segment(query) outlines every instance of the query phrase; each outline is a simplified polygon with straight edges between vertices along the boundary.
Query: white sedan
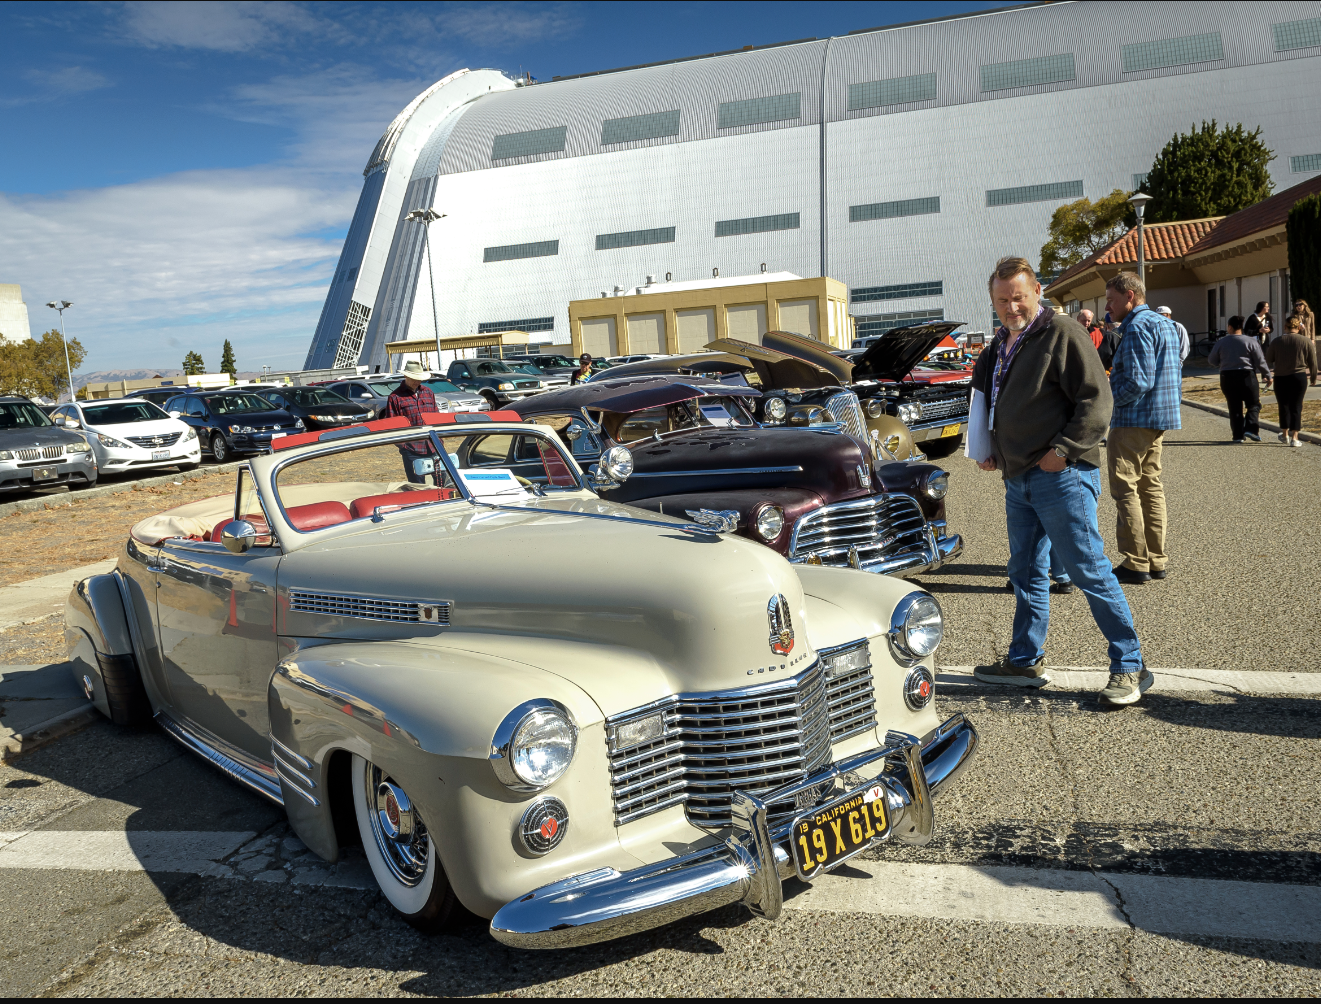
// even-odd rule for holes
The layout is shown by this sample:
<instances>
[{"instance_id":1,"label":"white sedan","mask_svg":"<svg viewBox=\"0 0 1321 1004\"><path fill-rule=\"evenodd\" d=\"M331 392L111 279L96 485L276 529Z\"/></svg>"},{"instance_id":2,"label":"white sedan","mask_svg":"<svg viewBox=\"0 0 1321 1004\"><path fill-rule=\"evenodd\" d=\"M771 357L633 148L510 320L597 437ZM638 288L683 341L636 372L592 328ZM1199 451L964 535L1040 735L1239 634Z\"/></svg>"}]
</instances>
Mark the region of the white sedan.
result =
<instances>
[{"instance_id":1,"label":"white sedan","mask_svg":"<svg viewBox=\"0 0 1321 1004\"><path fill-rule=\"evenodd\" d=\"M131 469L176 466L185 471L199 465L201 445L194 429L141 397L68 404L52 412L52 420L69 428L81 428L93 451L102 474Z\"/></svg>"}]
</instances>

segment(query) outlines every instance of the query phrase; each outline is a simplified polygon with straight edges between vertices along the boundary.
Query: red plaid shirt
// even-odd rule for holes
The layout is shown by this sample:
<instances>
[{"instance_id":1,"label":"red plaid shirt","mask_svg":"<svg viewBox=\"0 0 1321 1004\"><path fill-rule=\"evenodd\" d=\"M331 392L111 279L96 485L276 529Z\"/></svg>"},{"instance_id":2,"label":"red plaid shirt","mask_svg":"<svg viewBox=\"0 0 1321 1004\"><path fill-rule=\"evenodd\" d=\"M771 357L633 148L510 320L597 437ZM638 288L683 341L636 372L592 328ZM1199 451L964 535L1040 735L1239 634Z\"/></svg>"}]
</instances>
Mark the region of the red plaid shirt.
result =
<instances>
[{"instance_id":1,"label":"red plaid shirt","mask_svg":"<svg viewBox=\"0 0 1321 1004\"><path fill-rule=\"evenodd\" d=\"M406 417L413 426L422 426L422 415L426 413L437 413L438 410L433 392L423 383L414 391L410 391L406 383L402 383L388 397L386 406L381 414L380 418Z\"/></svg>"}]
</instances>

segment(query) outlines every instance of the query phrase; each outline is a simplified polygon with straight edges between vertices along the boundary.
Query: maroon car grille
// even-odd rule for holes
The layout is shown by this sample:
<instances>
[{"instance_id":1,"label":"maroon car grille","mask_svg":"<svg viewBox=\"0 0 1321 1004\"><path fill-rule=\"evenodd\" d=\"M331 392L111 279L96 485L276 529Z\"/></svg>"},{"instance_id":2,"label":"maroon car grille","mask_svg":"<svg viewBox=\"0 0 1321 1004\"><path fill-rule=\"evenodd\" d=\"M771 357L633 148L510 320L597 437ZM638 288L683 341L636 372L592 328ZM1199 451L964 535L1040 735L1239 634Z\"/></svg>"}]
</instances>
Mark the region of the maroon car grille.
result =
<instances>
[{"instance_id":1,"label":"maroon car grille","mask_svg":"<svg viewBox=\"0 0 1321 1004\"><path fill-rule=\"evenodd\" d=\"M847 567L853 550L862 564L900 557L911 552L921 552L927 545L925 520L915 499L908 495L886 494L837 503L812 511L800 519L794 529L788 557L796 563L819 559L822 564Z\"/></svg>"}]
</instances>

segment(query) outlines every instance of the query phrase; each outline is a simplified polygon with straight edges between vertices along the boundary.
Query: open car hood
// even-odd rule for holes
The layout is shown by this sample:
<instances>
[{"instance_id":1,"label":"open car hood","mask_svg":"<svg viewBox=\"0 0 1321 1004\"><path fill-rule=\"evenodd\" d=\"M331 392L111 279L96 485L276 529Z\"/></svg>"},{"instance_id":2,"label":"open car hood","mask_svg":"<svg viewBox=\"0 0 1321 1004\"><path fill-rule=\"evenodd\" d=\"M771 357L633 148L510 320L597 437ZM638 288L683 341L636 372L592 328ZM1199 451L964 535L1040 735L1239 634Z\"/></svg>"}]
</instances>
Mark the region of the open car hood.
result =
<instances>
[{"instance_id":1,"label":"open car hood","mask_svg":"<svg viewBox=\"0 0 1321 1004\"><path fill-rule=\"evenodd\" d=\"M594 411L628 414L710 396L758 397L760 392L749 387L727 384L701 377L686 377L669 374L646 374L615 379L595 380L513 402L506 408L526 417L544 414L567 412L573 413L584 407Z\"/></svg>"},{"instance_id":2,"label":"open car hood","mask_svg":"<svg viewBox=\"0 0 1321 1004\"><path fill-rule=\"evenodd\" d=\"M747 358L723 352L703 352L679 355L672 355L613 366L592 378L588 383L598 383L608 380L654 374L707 374L716 376L728 374L743 373L754 368Z\"/></svg>"},{"instance_id":3,"label":"open car hood","mask_svg":"<svg viewBox=\"0 0 1321 1004\"><path fill-rule=\"evenodd\" d=\"M854 380L868 378L900 381L906 376L948 335L965 322L959 321L936 321L892 329L871 345L854 364L853 375Z\"/></svg>"},{"instance_id":4,"label":"open car hood","mask_svg":"<svg viewBox=\"0 0 1321 1004\"><path fill-rule=\"evenodd\" d=\"M759 345L734 338L723 338L707 343L707 348L742 357L756 370L765 390L795 388L837 387L848 383L852 365L832 355L819 341L785 331L770 331L763 335L763 344Z\"/></svg>"}]
</instances>

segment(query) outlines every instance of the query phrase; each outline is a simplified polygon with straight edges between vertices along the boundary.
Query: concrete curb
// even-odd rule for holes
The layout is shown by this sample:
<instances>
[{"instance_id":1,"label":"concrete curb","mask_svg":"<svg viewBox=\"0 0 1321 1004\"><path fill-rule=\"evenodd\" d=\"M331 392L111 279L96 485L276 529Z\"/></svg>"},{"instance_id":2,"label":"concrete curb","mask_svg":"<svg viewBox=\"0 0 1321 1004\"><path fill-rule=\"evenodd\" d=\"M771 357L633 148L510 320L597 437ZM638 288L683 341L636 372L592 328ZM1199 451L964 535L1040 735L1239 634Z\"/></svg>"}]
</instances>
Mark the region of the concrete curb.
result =
<instances>
[{"instance_id":1,"label":"concrete curb","mask_svg":"<svg viewBox=\"0 0 1321 1004\"><path fill-rule=\"evenodd\" d=\"M95 498L178 481L196 480L213 474L235 472L246 460L222 465L218 465L146 479L94 487L89 489L42 496L16 502L0 504L0 519L16 513L36 511L52 507L62 507L76 500Z\"/></svg>"},{"instance_id":2,"label":"concrete curb","mask_svg":"<svg viewBox=\"0 0 1321 1004\"><path fill-rule=\"evenodd\" d=\"M1195 408L1228 419L1229 415L1228 409L1184 399L1180 399L1183 405ZM1299 439L1321 446L1321 436L1307 431L1300 431ZM1264 421L1259 421L1260 427L1277 433L1281 431L1280 426Z\"/></svg>"},{"instance_id":3,"label":"concrete curb","mask_svg":"<svg viewBox=\"0 0 1321 1004\"><path fill-rule=\"evenodd\" d=\"M9 762L17 757L35 750L77 731L101 717L93 704L87 703L40 723L20 733L12 733L0 739L0 762Z\"/></svg>"}]
</instances>

